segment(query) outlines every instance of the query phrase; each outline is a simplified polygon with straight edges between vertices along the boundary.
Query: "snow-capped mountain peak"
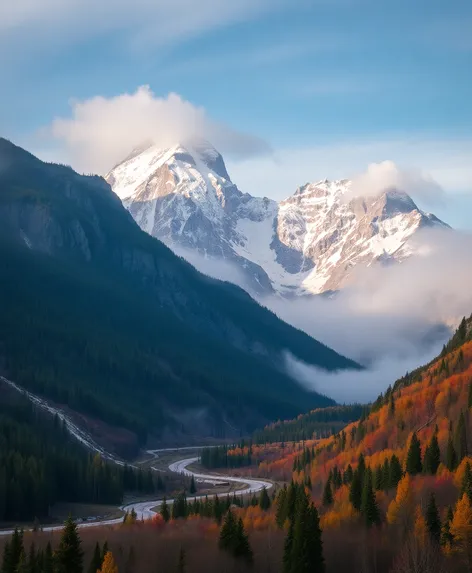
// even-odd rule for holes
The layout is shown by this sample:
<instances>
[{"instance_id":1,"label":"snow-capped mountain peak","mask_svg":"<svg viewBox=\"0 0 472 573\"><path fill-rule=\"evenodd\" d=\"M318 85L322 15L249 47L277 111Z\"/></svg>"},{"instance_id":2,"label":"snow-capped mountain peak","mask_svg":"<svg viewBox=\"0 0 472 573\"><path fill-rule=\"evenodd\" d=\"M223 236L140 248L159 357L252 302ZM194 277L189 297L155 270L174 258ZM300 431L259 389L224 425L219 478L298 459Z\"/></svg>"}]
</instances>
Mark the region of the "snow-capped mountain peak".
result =
<instances>
[{"instance_id":1,"label":"snow-capped mountain peak","mask_svg":"<svg viewBox=\"0 0 472 573\"><path fill-rule=\"evenodd\" d=\"M447 226L433 215L422 212L406 192L390 188L377 195L365 197L353 195L350 180L331 181L327 179L301 186L288 198L278 203L266 198L258 198L242 192L231 181L222 156L208 141L194 138L163 150L150 143L138 147L121 163L114 167L105 178L142 228L185 256L194 251L206 258L229 261L239 269L245 287L256 292L275 292L287 296L335 290L345 285L355 265L400 261L415 253L409 239L423 226Z\"/></svg>"}]
</instances>

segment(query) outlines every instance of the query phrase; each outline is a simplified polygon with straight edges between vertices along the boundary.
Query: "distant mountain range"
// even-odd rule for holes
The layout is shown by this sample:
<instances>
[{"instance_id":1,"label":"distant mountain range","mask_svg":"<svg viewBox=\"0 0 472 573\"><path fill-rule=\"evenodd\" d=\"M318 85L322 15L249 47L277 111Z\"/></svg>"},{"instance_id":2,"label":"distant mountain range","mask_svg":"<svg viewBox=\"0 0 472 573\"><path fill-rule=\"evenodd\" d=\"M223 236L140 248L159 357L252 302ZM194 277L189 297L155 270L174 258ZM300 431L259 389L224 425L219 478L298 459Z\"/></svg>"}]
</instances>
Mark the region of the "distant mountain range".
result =
<instances>
[{"instance_id":1,"label":"distant mountain range","mask_svg":"<svg viewBox=\"0 0 472 573\"><path fill-rule=\"evenodd\" d=\"M230 262L241 272L248 290L260 294L275 293L285 296L316 294L338 289L346 285L355 266L400 261L416 253L411 239L423 227L449 227L433 215L422 211L404 191L390 189L373 198L349 197L350 181L321 181L304 185L287 199L278 203L267 198L258 198L241 192L231 180L221 154L207 141L195 140L166 149L147 144L136 149L108 173L106 179L141 228L184 256L193 252L208 258Z\"/></svg>"},{"instance_id":2,"label":"distant mountain range","mask_svg":"<svg viewBox=\"0 0 472 573\"><path fill-rule=\"evenodd\" d=\"M132 433L141 445L148 439L188 440L188 436L237 436L272 419L291 417L318 406L334 404L329 398L307 391L285 372L285 351L304 362L327 370L356 368L360 366L285 323L238 287L203 276L159 241L142 231L102 177L82 176L65 166L45 163L5 139L0 139L0 301L0 371L15 383L76 412L98 440L103 433L117 442ZM237 221L255 219L258 206L262 223L273 202L243 196L229 181L220 156L199 147L198 170L184 149L156 158L155 151L139 152L107 179L125 187L133 163L135 182L141 164L142 187L133 193L134 202L127 204L144 228L159 236L159 228L174 237L207 237L215 224L214 249L223 235L217 234L216 221L219 214L236 213L233 239L227 241L228 254L237 238ZM139 192L149 199L152 187L154 197L137 213ZM185 231L174 213L185 214ZM169 195L164 192L176 185L180 192ZM203 192L209 194L199 205L196 198ZM225 216L218 221L224 226L231 219ZM146 156L148 172L143 173ZM265 274L261 267L261 286Z\"/></svg>"}]
</instances>

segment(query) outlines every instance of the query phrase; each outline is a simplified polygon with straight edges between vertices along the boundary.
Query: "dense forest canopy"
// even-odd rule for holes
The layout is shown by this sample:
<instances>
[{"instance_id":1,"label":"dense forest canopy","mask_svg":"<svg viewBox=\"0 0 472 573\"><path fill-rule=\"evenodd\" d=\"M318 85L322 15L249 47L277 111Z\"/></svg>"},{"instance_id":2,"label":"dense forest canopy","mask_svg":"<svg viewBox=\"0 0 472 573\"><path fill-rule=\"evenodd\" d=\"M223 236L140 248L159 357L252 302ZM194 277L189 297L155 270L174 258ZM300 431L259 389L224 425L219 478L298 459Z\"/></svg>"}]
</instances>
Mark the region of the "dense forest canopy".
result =
<instances>
[{"instance_id":1,"label":"dense forest canopy","mask_svg":"<svg viewBox=\"0 0 472 573\"><path fill-rule=\"evenodd\" d=\"M24 396L0 383L0 522L19 522L48 517L50 508L55 502L76 502L120 505L125 491L138 491L142 493L151 493L157 490L159 484L149 471L138 471L106 462L97 454L89 453L76 439L71 436L59 419L39 410Z\"/></svg>"}]
</instances>

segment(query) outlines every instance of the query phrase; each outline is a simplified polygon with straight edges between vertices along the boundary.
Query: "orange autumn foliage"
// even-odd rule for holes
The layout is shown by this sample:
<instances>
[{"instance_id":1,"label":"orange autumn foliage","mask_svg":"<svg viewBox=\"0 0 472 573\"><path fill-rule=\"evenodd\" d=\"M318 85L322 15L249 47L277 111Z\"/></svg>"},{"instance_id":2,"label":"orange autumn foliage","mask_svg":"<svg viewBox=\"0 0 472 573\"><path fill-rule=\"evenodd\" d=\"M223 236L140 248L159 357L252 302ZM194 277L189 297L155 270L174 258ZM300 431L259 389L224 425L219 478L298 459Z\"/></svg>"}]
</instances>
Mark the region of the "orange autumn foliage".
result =
<instances>
[{"instance_id":1,"label":"orange autumn foliage","mask_svg":"<svg viewBox=\"0 0 472 573\"><path fill-rule=\"evenodd\" d=\"M418 542L424 538L425 522L419 507L425 508L431 493L435 494L440 510L449 505L454 505L461 489L466 463L464 459L455 471L449 471L446 466L446 451L449 438L453 435L461 412L467 412L469 386L472 382L472 342L466 342L461 348L443 355L420 372L396 385L393 394L393 407L388 399L378 402L362 420L348 424L341 433L320 439L301 442L252 446L253 456L257 451L258 475L286 482L292 479L299 484L311 484L310 495L320 509L320 521L323 528L331 530L353 522L359 523L359 513L354 510L348 495L350 486L341 480L333 489L333 503L327 508L321 506L323 490L330 475L344 475L349 465L355 471L362 453L366 465L379 480L379 470L396 455L404 471L411 436L415 432L420 442L423 458L434 434L437 438L440 452L440 465L435 475L418 474L413 479L408 474L402 477L396 489L387 487L379 481L375 495L383 522L407 532L414 531ZM257 507L240 510L245 526L250 532L275 527L275 511L273 506L268 512L260 512ZM314 448L315 456L299 471L302 453L305 448ZM472 415L465 415L469 451L472 451ZM233 453L246 452L246 448L238 448Z\"/></svg>"},{"instance_id":2,"label":"orange autumn foliage","mask_svg":"<svg viewBox=\"0 0 472 573\"><path fill-rule=\"evenodd\" d=\"M411 485L411 478L409 474L406 474L399 482L395 499L389 505L387 513L387 521L391 524L395 524L404 519L411 510L414 499L413 498L413 493Z\"/></svg>"},{"instance_id":3,"label":"orange autumn foliage","mask_svg":"<svg viewBox=\"0 0 472 573\"><path fill-rule=\"evenodd\" d=\"M454 476L454 482L455 486L459 489L461 489L466 469L467 464L470 464L469 465L472 470L472 457L465 457L460 464L456 470Z\"/></svg>"},{"instance_id":4,"label":"orange autumn foliage","mask_svg":"<svg viewBox=\"0 0 472 573\"><path fill-rule=\"evenodd\" d=\"M106 554L101 568L97 573L118 573L118 568L115 562L113 555L109 550Z\"/></svg>"},{"instance_id":5,"label":"orange autumn foliage","mask_svg":"<svg viewBox=\"0 0 472 573\"><path fill-rule=\"evenodd\" d=\"M466 493L464 493L456 505L453 519L450 530L456 544L463 548L472 547L472 507Z\"/></svg>"}]
</instances>

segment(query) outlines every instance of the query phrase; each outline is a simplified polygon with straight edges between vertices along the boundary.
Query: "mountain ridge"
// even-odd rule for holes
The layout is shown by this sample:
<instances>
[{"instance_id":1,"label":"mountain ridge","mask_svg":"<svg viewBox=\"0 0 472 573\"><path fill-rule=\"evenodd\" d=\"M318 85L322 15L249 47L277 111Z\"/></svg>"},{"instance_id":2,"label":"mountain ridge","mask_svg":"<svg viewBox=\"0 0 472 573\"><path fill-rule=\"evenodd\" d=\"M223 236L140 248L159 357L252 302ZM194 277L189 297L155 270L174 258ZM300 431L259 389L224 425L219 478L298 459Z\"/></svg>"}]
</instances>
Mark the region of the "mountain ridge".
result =
<instances>
[{"instance_id":1,"label":"mountain ridge","mask_svg":"<svg viewBox=\"0 0 472 573\"><path fill-rule=\"evenodd\" d=\"M185 142L163 150L149 143L144 150L138 150L117 165L106 175L106 179L143 230L160 239L173 249L186 249L196 252L204 258L223 259L235 265L244 276L245 285L250 292L288 296L316 294L339 289L349 283L352 269L358 265L384 264L403 260L417 252L410 240L423 227L450 227L433 215L422 211L406 192L390 188L373 197L350 197L351 182L347 180L331 181L325 180L300 186L289 198L279 202L242 193L230 179L222 155L207 142L197 144Z\"/></svg>"},{"instance_id":2,"label":"mountain ridge","mask_svg":"<svg viewBox=\"0 0 472 573\"><path fill-rule=\"evenodd\" d=\"M68 167L45 163L11 143L0 139L0 250L2 258L0 289L5 308L0 318L0 342L7 376L25 388L115 425L134 430L143 442L148 431L158 436L168 430L201 436L228 432L227 421L242 432L263 420L332 402L329 398L305 391L284 371L283 352L287 347L301 359L327 369L356 368L360 366L278 319L237 286L204 276L160 242L141 230L102 177L79 175Z\"/></svg>"}]
</instances>

